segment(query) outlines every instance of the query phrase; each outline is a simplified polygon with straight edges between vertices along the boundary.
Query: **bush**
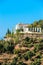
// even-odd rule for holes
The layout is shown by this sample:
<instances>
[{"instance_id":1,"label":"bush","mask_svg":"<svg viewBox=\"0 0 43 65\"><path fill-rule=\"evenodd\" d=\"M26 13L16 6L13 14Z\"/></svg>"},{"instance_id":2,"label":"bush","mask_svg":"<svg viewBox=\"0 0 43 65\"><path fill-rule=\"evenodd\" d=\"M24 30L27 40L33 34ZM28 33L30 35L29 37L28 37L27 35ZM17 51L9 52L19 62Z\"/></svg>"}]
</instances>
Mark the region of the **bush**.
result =
<instances>
[{"instance_id":1,"label":"bush","mask_svg":"<svg viewBox=\"0 0 43 65\"><path fill-rule=\"evenodd\" d=\"M11 53L13 53L14 47L14 43L11 41L8 42L7 40L6 42L4 42L3 46L4 44L4 52Z\"/></svg>"},{"instance_id":2,"label":"bush","mask_svg":"<svg viewBox=\"0 0 43 65\"><path fill-rule=\"evenodd\" d=\"M33 47L33 44L28 44L28 48Z\"/></svg>"},{"instance_id":3,"label":"bush","mask_svg":"<svg viewBox=\"0 0 43 65\"><path fill-rule=\"evenodd\" d=\"M20 49L16 50L15 48L14 50L14 54L16 54L20 53Z\"/></svg>"},{"instance_id":4,"label":"bush","mask_svg":"<svg viewBox=\"0 0 43 65\"><path fill-rule=\"evenodd\" d=\"M30 39L29 37L26 37L25 40L26 41L28 42Z\"/></svg>"},{"instance_id":5,"label":"bush","mask_svg":"<svg viewBox=\"0 0 43 65\"><path fill-rule=\"evenodd\" d=\"M18 64L19 65L27 65L27 64L22 62L21 60Z\"/></svg>"},{"instance_id":6,"label":"bush","mask_svg":"<svg viewBox=\"0 0 43 65\"><path fill-rule=\"evenodd\" d=\"M40 65L41 63L42 62L38 59L36 60L29 65Z\"/></svg>"},{"instance_id":7,"label":"bush","mask_svg":"<svg viewBox=\"0 0 43 65\"><path fill-rule=\"evenodd\" d=\"M36 52L40 50L43 50L43 43L38 43L40 44L35 44L34 48L34 52Z\"/></svg>"},{"instance_id":8,"label":"bush","mask_svg":"<svg viewBox=\"0 0 43 65\"><path fill-rule=\"evenodd\" d=\"M17 63L18 57L16 57L12 60L14 61L10 64L13 65L17 65Z\"/></svg>"},{"instance_id":9,"label":"bush","mask_svg":"<svg viewBox=\"0 0 43 65\"><path fill-rule=\"evenodd\" d=\"M3 53L4 51L4 46L3 42L0 42L0 53Z\"/></svg>"},{"instance_id":10,"label":"bush","mask_svg":"<svg viewBox=\"0 0 43 65\"><path fill-rule=\"evenodd\" d=\"M29 51L27 51L25 55L24 53L24 56L25 60L31 59L31 57L35 55L33 52Z\"/></svg>"}]
</instances>

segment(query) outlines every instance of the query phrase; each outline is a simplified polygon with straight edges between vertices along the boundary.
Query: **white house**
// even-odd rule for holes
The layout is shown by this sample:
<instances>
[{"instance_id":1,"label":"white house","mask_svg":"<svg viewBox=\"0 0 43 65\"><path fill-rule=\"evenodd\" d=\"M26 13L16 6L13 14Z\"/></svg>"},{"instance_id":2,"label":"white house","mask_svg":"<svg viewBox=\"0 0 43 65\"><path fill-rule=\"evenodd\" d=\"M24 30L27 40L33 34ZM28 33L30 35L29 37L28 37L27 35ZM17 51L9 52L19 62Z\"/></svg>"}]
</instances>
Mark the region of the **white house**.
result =
<instances>
[{"instance_id":1,"label":"white house","mask_svg":"<svg viewBox=\"0 0 43 65\"><path fill-rule=\"evenodd\" d=\"M27 26L30 24L17 24L16 26L16 30L24 29L22 30L24 31L19 31L23 33L23 32L26 33L27 32L28 33L37 32L41 32L41 27L32 27L32 28Z\"/></svg>"}]
</instances>

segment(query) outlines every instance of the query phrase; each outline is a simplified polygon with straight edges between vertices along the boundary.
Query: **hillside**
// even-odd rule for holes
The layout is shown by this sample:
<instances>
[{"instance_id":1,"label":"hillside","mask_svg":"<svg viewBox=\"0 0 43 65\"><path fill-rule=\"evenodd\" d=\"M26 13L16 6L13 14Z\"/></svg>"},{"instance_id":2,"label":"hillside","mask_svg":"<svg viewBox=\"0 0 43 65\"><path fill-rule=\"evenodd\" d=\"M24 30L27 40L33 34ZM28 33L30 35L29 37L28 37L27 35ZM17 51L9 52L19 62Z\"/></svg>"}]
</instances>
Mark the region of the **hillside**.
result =
<instances>
[{"instance_id":1,"label":"hillside","mask_svg":"<svg viewBox=\"0 0 43 65\"><path fill-rule=\"evenodd\" d=\"M4 39L3 40L0 40L0 65L43 65L43 36L42 36L42 38L41 37L39 37L40 34L39 34L38 37L33 37L33 36L30 38L30 36L27 35L27 36L24 34L21 35L21 33L18 32L15 34L13 32L11 33L11 31L9 30L7 32ZM42 29L43 29L43 24L42 23L43 23L43 20L40 20L41 21L35 22L32 24L30 24L35 26L41 26ZM35 33L34 34L36 36ZM33 34L32 34L33 35ZM43 34L42 34L43 35ZM6 40L5 40L6 39Z\"/></svg>"},{"instance_id":2,"label":"hillside","mask_svg":"<svg viewBox=\"0 0 43 65\"><path fill-rule=\"evenodd\" d=\"M21 37L20 33L16 33L18 34L11 36L11 39L8 41L1 40L0 43L0 65L43 65L43 39L38 38L40 39L25 37L27 38L22 39L22 35Z\"/></svg>"}]
</instances>

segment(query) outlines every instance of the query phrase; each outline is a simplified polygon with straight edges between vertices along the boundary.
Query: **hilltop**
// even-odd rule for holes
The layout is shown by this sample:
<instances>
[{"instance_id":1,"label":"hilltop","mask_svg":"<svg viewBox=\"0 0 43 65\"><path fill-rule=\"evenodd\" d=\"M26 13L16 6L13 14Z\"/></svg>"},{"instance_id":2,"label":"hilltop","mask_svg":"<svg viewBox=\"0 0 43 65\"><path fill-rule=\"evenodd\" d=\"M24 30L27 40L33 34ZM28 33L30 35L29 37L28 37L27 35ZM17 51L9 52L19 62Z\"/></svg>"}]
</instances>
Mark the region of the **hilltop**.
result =
<instances>
[{"instance_id":1,"label":"hilltop","mask_svg":"<svg viewBox=\"0 0 43 65\"><path fill-rule=\"evenodd\" d=\"M15 34L13 33L15 32L12 32L8 29L6 34L3 40L0 40L0 65L43 65L43 38L42 38L38 36L38 39L37 37L33 38L34 37L30 37L27 35L26 37L24 33L22 33L22 34L18 32ZM42 25L43 21L41 19L39 22L35 22L32 24L30 25L39 26L40 25L43 30L43 23ZM7 40L5 40L6 37Z\"/></svg>"}]
</instances>

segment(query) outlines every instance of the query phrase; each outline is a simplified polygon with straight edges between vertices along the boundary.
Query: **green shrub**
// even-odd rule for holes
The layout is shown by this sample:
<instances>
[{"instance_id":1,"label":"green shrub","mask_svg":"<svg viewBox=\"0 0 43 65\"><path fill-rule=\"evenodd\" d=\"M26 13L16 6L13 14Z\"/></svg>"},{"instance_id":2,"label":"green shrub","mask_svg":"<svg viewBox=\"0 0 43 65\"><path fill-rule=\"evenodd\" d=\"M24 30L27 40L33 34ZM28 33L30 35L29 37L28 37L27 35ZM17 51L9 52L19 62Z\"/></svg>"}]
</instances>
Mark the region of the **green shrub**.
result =
<instances>
[{"instance_id":1,"label":"green shrub","mask_svg":"<svg viewBox=\"0 0 43 65\"><path fill-rule=\"evenodd\" d=\"M43 49L43 43L38 43L40 44L35 44L34 47L34 52L36 52Z\"/></svg>"},{"instance_id":2,"label":"green shrub","mask_svg":"<svg viewBox=\"0 0 43 65\"><path fill-rule=\"evenodd\" d=\"M28 48L33 47L33 44L28 44Z\"/></svg>"},{"instance_id":3,"label":"green shrub","mask_svg":"<svg viewBox=\"0 0 43 65\"><path fill-rule=\"evenodd\" d=\"M14 50L14 54L16 54L20 53L20 49L16 50L15 48Z\"/></svg>"},{"instance_id":4,"label":"green shrub","mask_svg":"<svg viewBox=\"0 0 43 65\"><path fill-rule=\"evenodd\" d=\"M27 65L27 64L22 62L21 60L18 64L19 65Z\"/></svg>"},{"instance_id":5,"label":"green shrub","mask_svg":"<svg viewBox=\"0 0 43 65\"><path fill-rule=\"evenodd\" d=\"M4 46L3 42L4 41L0 42L0 53L3 53L4 51Z\"/></svg>"},{"instance_id":6,"label":"green shrub","mask_svg":"<svg viewBox=\"0 0 43 65\"><path fill-rule=\"evenodd\" d=\"M29 51L27 51L25 55L24 53L24 56L25 60L31 59L31 57L35 55L33 52Z\"/></svg>"},{"instance_id":7,"label":"green shrub","mask_svg":"<svg viewBox=\"0 0 43 65\"><path fill-rule=\"evenodd\" d=\"M11 41L8 41L4 42L3 46L4 44L4 52L13 53L14 47L14 43Z\"/></svg>"},{"instance_id":8,"label":"green shrub","mask_svg":"<svg viewBox=\"0 0 43 65\"><path fill-rule=\"evenodd\" d=\"M13 62L12 61L11 65L17 65L18 56L16 57L14 57Z\"/></svg>"},{"instance_id":9,"label":"green shrub","mask_svg":"<svg viewBox=\"0 0 43 65\"><path fill-rule=\"evenodd\" d=\"M25 40L26 41L28 42L30 39L29 37L26 37Z\"/></svg>"},{"instance_id":10,"label":"green shrub","mask_svg":"<svg viewBox=\"0 0 43 65\"><path fill-rule=\"evenodd\" d=\"M36 60L29 65L40 65L41 63L42 62L38 59Z\"/></svg>"}]
</instances>

